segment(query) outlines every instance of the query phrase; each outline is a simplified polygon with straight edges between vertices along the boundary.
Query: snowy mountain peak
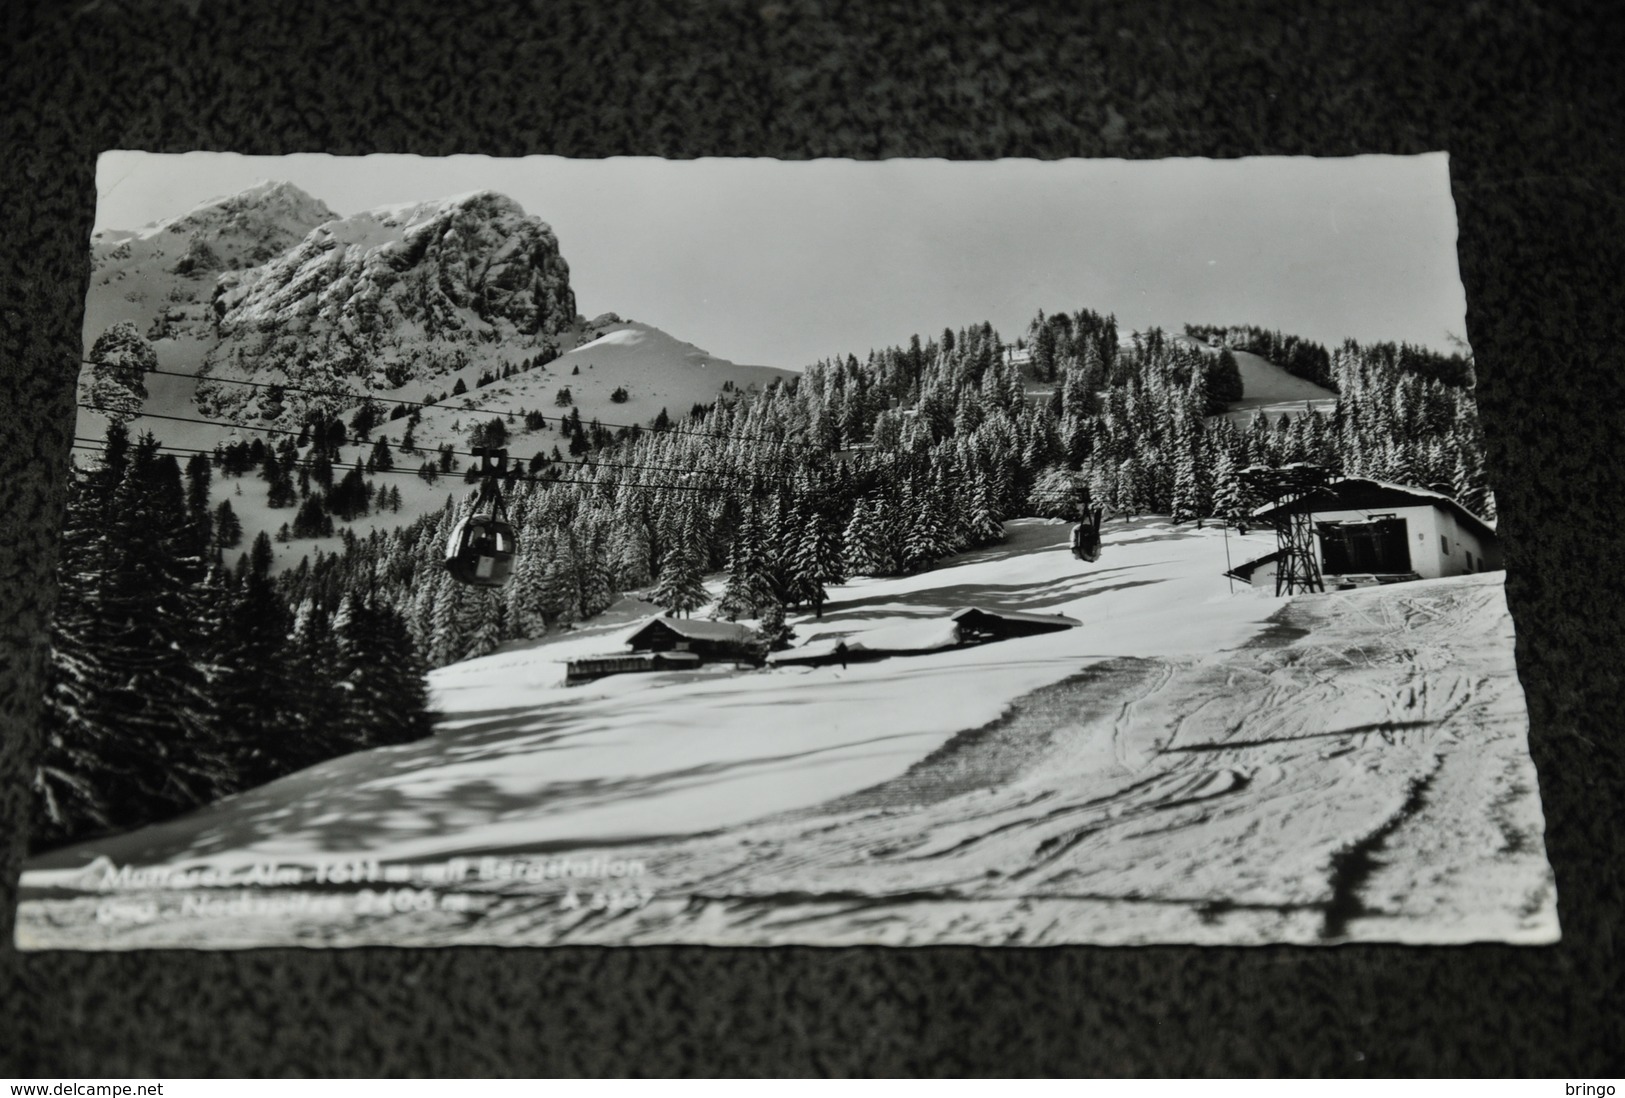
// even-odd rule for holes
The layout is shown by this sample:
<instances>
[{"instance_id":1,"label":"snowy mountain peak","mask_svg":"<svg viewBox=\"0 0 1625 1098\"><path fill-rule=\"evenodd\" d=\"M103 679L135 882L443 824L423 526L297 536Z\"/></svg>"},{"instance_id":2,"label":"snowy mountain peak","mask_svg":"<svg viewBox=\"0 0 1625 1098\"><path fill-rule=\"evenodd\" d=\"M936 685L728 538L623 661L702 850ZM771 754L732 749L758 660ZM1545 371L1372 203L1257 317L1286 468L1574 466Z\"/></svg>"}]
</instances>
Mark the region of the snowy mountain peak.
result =
<instances>
[{"instance_id":1,"label":"snowy mountain peak","mask_svg":"<svg viewBox=\"0 0 1625 1098\"><path fill-rule=\"evenodd\" d=\"M324 203L289 182L265 181L240 192L208 200L184 214L160 222L140 232L141 238L153 238L165 233L207 238L236 233L257 233L268 240L273 236L286 236L284 247L316 226L339 216Z\"/></svg>"},{"instance_id":2,"label":"snowy mountain peak","mask_svg":"<svg viewBox=\"0 0 1625 1098\"><path fill-rule=\"evenodd\" d=\"M240 192L207 200L183 214L154 223L137 231L105 230L92 236L93 253L98 266L117 263L140 268L161 267L177 275L194 278L262 263L283 252L315 227L338 216L329 207L289 182L266 181Z\"/></svg>"},{"instance_id":3,"label":"snowy mountain peak","mask_svg":"<svg viewBox=\"0 0 1625 1098\"><path fill-rule=\"evenodd\" d=\"M378 213L388 212L406 225L416 225L455 210L492 215L527 216L518 202L506 195L491 189L482 189L423 202L382 208Z\"/></svg>"},{"instance_id":4,"label":"snowy mountain peak","mask_svg":"<svg viewBox=\"0 0 1625 1098\"><path fill-rule=\"evenodd\" d=\"M289 379L379 376L387 387L439 378L468 366L486 348L551 348L554 354L572 341L576 315L568 268L551 227L504 194L486 190L432 201L384 207L326 221L308 230L296 244L253 269L223 273L214 289L212 308L220 341L207 357L208 371L217 376L244 376L280 372ZM217 394L221 411L247 403L248 395L238 388Z\"/></svg>"}]
</instances>

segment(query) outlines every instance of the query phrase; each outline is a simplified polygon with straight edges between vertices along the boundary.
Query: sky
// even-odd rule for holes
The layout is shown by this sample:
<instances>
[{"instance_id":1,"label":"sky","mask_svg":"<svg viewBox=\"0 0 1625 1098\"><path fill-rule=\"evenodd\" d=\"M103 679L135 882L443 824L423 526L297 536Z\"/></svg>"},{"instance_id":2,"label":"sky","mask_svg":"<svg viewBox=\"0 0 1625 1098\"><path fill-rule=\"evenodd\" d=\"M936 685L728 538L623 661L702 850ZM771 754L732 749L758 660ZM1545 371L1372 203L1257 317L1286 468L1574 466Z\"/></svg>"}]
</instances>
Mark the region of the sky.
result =
<instances>
[{"instance_id":1,"label":"sky","mask_svg":"<svg viewBox=\"0 0 1625 1098\"><path fill-rule=\"evenodd\" d=\"M505 193L555 229L582 314L611 312L656 326L732 362L799 368L823 358L868 350L987 321L1012 343L1038 310L1113 313L1124 330L1192 323L1255 324L1318 340L1409 341L1444 350L1465 333L1465 299L1455 254L1456 222L1445 153L1403 157L1110 160L888 161L616 158L606 159L287 155L107 153L99 160L96 229L136 229L265 180L288 180L343 214L490 188Z\"/></svg>"}]
</instances>

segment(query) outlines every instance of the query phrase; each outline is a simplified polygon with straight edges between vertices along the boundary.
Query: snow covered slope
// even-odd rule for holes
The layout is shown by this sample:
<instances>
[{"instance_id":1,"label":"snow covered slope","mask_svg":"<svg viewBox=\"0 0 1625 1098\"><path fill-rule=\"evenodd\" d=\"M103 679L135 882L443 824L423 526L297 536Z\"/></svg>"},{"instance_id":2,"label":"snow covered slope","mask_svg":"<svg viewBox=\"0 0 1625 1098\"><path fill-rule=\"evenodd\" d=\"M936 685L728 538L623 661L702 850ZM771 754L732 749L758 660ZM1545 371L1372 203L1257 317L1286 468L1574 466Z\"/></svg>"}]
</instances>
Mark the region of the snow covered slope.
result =
<instances>
[{"instance_id":1,"label":"snow covered slope","mask_svg":"<svg viewBox=\"0 0 1625 1098\"><path fill-rule=\"evenodd\" d=\"M1552 940L1555 905L1499 573L1286 601L1227 590L1225 535L1151 520L1108 524L1101 562L1083 566L1068 553L1066 525L1029 519L1009 524L1009 541L912 577L857 581L833 590L822 620L795 623L802 638L914 624L967 604L1066 613L1082 627L989 645L839 667L626 675L565 688L562 660L616 649L625 626L523 646L433 672L430 685L444 717L433 740L336 759L167 824L56 853L29 865L19 935L26 944L535 943L552 941L770 943ZM304 896L335 859L371 859L424 889L426 907L361 919L366 904L271 918L169 918L180 897L154 894L152 919L95 923L103 857L112 864L247 871L272 864L292 874L279 896ZM514 859L537 866L559 855L636 863L639 879L606 909L576 910L570 881L433 877L450 857ZM1264 539L1229 537L1231 560L1258 554Z\"/></svg>"},{"instance_id":2,"label":"snow covered slope","mask_svg":"<svg viewBox=\"0 0 1625 1098\"><path fill-rule=\"evenodd\" d=\"M1254 352L1231 349L1242 383L1243 397L1231 403L1223 416L1240 426L1248 425L1260 412L1273 419L1285 413L1300 414L1307 409L1329 414L1336 400L1336 393L1313 382L1297 376ZM1172 342L1211 356L1218 355L1223 348L1185 334L1173 334L1168 337ZM1138 333L1126 332L1119 336L1119 349L1131 349Z\"/></svg>"},{"instance_id":3,"label":"snow covered slope","mask_svg":"<svg viewBox=\"0 0 1625 1098\"><path fill-rule=\"evenodd\" d=\"M1286 413L1298 414L1307 409L1328 413L1336 400L1336 394L1315 383L1296 376L1256 354L1245 351L1232 351L1243 383L1243 399L1232 403L1226 417L1242 426L1249 423L1255 415L1261 413L1271 417Z\"/></svg>"},{"instance_id":4,"label":"snow covered slope","mask_svg":"<svg viewBox=\"0 0 1625 1098\"><path fill-rule=\"evenodd\" d=\"M597 419L606 424L646 425L665 409L674 420L686 415L694 403L712 403L726 384L739 389L761 388L775 380L794 376L791 371L733 363L648 325L615 319L588 326L584 343L552 362L475 389L477 370L465 371L469 392L422 411L422 421L414 433L418 445L432 447L448 442L466 451L471 428L497 414L523 409L542 413L549 423L541 431L525 432L522 423L509 423L509 452L526 459L538 451L550 453L555 445L567 454L569 441L561 432L561 418L577 411L585 424ZM399 421L383 429L394 443L405 428ZM571 397L567 406L558 404L558 393L567 388ZM627 400L618 403L611 398L617 389L624 389Z\"/></svg>"}]
</instances>

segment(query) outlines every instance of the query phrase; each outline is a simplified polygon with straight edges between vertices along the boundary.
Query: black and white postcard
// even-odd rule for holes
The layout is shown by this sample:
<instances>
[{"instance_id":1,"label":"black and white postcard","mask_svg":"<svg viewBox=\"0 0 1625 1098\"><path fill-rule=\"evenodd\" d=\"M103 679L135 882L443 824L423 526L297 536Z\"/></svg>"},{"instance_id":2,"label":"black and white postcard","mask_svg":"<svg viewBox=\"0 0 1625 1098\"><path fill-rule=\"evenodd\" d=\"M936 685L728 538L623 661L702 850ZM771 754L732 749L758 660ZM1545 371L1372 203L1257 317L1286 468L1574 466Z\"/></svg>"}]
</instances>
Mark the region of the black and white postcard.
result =
<instances>
[{"instance_id":1,"label":"black and white postcard","mask_svg":"<svg viewBox=\"0 0 1625 1098\"><path fill-rule=\"evenodd\" d=\"M21 949L83 949L699 943L721 945L1552 943L1560 934L1484 444L1467 333L1447 157L1034 162L258 157L115 152L102 157L81 359L61 364L78 406L32 827L15 937Z\"/></svg>"}]
</instances>

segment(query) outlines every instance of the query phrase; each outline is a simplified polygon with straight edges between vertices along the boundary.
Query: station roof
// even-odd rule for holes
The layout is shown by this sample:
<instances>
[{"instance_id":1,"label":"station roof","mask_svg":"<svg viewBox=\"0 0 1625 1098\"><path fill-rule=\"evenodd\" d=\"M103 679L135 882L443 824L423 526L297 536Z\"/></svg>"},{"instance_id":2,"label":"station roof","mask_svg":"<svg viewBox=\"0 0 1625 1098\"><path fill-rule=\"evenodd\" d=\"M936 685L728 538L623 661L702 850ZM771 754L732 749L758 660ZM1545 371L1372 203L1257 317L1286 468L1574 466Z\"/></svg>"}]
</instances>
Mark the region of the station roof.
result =
<instances>
[{"instance_id":1,"label":"station roof","mask_svg":"<svg viewBox=\"0 0 1625 1098\"><path fill-rule=\"evenodd\" d=\"M1430 506L1452 513L1458 521L1491 542L1497 537L1494 527L1450 496L1420 487L1365 478L1344 477L1308 491L1282 504L1261 506L1252 513L1254 518L1267 520L1277 515L1296 514L1335 510L1380 510L1403 506Z\"/></svg>"}]
</instances>

